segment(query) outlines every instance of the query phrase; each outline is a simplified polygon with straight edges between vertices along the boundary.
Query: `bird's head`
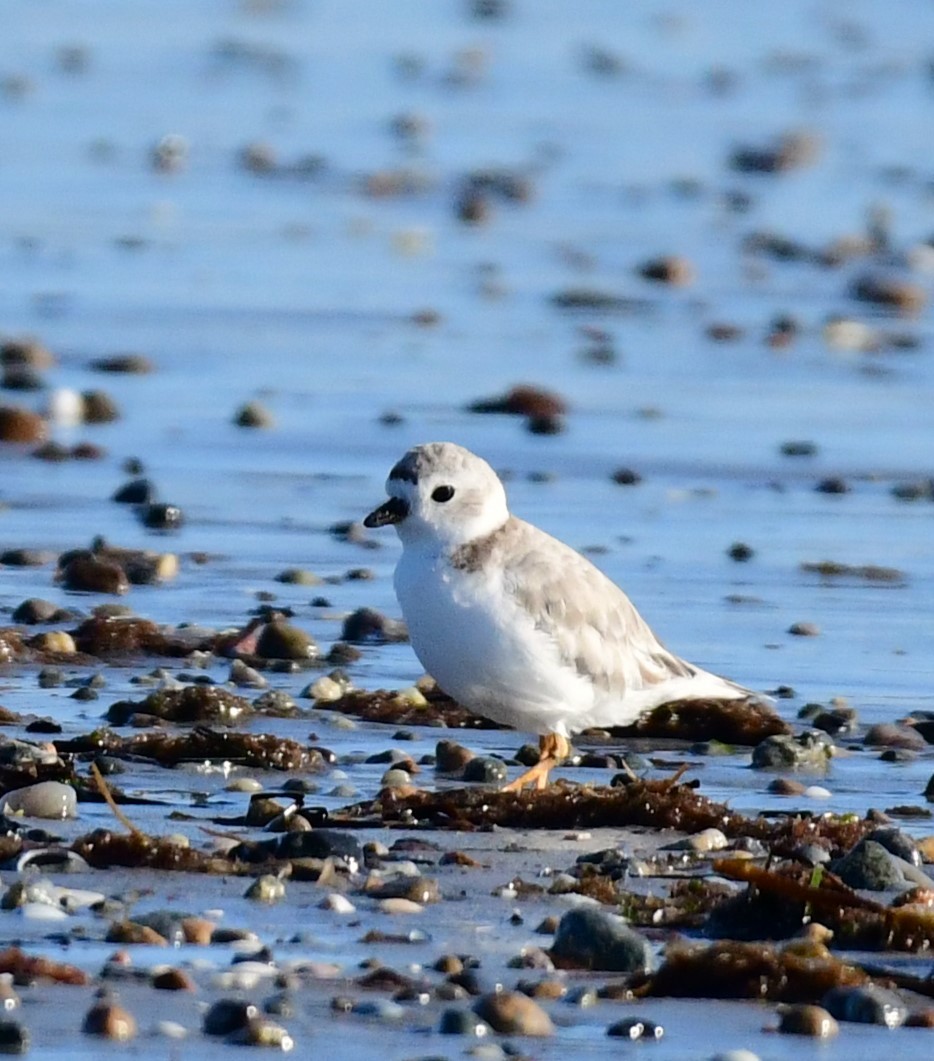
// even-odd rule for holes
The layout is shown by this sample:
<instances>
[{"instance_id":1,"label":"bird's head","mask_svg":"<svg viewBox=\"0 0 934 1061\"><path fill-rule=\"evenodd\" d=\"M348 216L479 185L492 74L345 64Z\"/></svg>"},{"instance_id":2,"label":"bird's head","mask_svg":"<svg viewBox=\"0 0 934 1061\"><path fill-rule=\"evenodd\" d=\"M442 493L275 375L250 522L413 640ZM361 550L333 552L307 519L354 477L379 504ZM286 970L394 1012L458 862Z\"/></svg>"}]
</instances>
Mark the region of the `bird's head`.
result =
<instances>
[{"instance_id":1,"label":"bird's head","mask_svg":"<svg viewBox=\"0 0 934 1061\"><path fill-rule=\"evenodd\" d=\"M465 448L451 442L434 442L418 446L408 451L390 471L386 484L389 499L367 516L363 522L368 528L394 524L404 545L444 549L454 548L491 533L503 525L509 516L505 491L498 477L488 463Z\"/></svg>"}]
</instances>

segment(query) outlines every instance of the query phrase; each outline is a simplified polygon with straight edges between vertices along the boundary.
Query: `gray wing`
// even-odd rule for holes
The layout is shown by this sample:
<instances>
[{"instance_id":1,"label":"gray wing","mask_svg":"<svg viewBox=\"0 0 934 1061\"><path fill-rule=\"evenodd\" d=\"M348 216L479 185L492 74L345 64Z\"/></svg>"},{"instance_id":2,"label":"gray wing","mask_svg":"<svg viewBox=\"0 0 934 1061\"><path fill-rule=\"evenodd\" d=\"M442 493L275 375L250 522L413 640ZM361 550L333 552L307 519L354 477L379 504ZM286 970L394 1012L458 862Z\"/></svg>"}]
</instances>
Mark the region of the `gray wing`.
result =
<instances>
[{"instance_id":1,"label":"gray wing","mask_svg":"<svg viewBox=\"0 0 934 1061\"><path fill-rule=\"evenodd\" d=\"M537 628L552 640L563 660L606 692L621 696L630 691L649 689L675 678L691 678L701 671L664 648L623 591L579 553L535 527L515 518L511 520L520 546L504 558L506 584L534 620Z\"/></svg>"}]
</instances>

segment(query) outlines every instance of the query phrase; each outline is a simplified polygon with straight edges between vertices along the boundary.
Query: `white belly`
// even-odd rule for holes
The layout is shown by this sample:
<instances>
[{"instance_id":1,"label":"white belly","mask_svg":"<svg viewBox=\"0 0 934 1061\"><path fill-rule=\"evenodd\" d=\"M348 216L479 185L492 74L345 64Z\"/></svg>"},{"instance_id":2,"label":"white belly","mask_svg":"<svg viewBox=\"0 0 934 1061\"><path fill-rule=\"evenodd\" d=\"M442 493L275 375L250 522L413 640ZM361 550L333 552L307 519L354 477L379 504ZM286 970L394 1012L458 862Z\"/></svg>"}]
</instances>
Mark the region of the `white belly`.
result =
<instances>
[{"instance_id":1,"label":"white belly","mask_svg":"<svg viewBox=\"0 0 934 1061\"><path fill-rule=\"evenodd\" d=\"M538 734L556 732L566 735L580 728L577 720L594 710L594 685L561 661L554 646L504 589L499 573L464 572L451 569L443 560L405 552L395 572L395 588L409 629L412 646L424 668L434 677L442 689L467 708L503 724Z\"/></svg>"}]
</instances>

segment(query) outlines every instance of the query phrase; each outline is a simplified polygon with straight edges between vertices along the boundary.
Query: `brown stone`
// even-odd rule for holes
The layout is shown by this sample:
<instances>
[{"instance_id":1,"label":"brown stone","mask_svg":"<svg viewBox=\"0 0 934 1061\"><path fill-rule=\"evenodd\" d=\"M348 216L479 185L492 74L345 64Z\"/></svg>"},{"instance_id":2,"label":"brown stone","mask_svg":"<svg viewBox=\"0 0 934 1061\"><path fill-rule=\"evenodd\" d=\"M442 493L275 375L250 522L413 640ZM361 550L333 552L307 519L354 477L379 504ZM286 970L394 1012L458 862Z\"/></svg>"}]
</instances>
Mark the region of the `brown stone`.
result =
<instances>
[{"instance_id":1,"label":"brown stone","mask_svg":"<svg viewBox=\"0 0 934 1061\"><path fill-rule=\"evenodd\" d=\"M549 1036L554 1033L554 1026L550 1018L543 1008L531 998L519 992L501 991L482 996L475 1004L474 1011L480 1018L487 1022L494 1031L504 1034L523 1035L540 1037Z\"/></svg>"},{"instance_id":2,"label":"brown stone","mask_svg":"<svg viewBox=\"0 0 934 1061\"><path fill-rule=\"evenodd\" d=\"M45 423L39 415L27 409L17 406L0 406L0 442L25 443L30 444L43 442L46 438L47 428Z\"/></svg>"}]
</instances>

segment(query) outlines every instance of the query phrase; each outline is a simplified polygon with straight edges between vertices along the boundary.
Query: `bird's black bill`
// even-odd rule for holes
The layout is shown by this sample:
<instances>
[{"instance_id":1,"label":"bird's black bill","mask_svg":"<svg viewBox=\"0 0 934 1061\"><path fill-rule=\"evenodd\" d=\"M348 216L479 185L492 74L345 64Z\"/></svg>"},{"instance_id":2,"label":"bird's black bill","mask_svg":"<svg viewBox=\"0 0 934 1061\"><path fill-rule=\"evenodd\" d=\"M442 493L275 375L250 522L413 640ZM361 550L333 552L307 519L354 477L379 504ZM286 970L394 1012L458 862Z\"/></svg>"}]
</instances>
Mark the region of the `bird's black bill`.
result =
<instances>
[{"instance_id":1,"label":"bird's black bill","mask_svg":"<svg viewBox=\"0 0 934 1061\"><path fill-rule=\"evenodd\" d=\"M364 526L368 528L375 528L400 522L405 519L409 512L409 505L404 499L397 497L390 497L387 501L364 518Z\"/></svg>"}]
</instances>

